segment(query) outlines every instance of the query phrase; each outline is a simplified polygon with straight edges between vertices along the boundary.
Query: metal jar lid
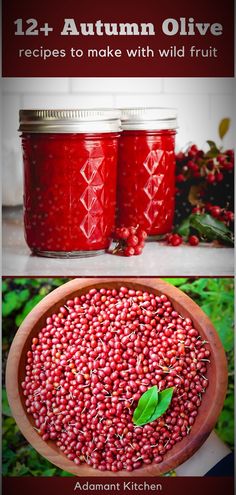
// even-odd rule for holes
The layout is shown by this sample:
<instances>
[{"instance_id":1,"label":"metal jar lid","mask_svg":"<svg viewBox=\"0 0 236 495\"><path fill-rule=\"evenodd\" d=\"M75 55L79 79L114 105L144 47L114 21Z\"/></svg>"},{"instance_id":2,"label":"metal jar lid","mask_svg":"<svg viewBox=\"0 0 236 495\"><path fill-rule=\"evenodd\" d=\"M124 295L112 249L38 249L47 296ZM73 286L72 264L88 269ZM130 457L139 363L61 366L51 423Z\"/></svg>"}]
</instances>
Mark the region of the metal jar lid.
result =
<instances>
[{"instance_id":1,"label":"metal jar lid","mask_svg":"<svg viewBox=\"0 0 236 495\"><path fill-rule=\"evenodd\" d=\"M171 130L177 128L177 110L170 108L159 108L140 107L136 108L125 108L121 109L121 122L123 130Z\"/></svg>"},{"instance_id":2,"label":"metal jar lid","mask_svg":"<svg viewBox=\"0 0 236 495\"><path fill-rule=\"evenodd\" d=\"M19 116L20 118L20 122L19 131L30 133L81 133L117 132L121 131L120 110L105 109L54 109L39 109L37 110L20 110Z\"/></svg>"}]
</instances>

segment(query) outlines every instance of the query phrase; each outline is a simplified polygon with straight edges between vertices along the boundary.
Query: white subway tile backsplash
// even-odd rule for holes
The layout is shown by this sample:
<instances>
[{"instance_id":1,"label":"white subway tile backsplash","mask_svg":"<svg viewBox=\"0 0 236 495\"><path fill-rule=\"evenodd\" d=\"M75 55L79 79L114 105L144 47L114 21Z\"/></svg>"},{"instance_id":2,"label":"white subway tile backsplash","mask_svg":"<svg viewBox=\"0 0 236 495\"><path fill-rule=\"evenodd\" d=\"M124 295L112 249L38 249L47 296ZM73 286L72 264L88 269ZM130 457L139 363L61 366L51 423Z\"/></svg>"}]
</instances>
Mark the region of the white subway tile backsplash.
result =
<instances>
[{"instance_id":1,"label":"white subway tile backsplash","mask_svg":"<svg viewBox=\"0 0 236 495\"><path fill-rule=\"evenodd\" d=\"M156 93L161 92L162 88L162 78L129 78L127 77L117 78L110 77L112 78L71 78L71 86L72 92L86 92L117 93Z\"/></svg>"},{"instance_id":2,"label":"white subway tile backsplash","mask_svg":"<svg viewBox=\"0 0 236 495\"><path fill-rule=\"evenodd\" d=\"M20 95L14 94L16 95L3 95L2 100L2 126L3 126L2 130L3 140L10 140L15 139L16 134L19 124L19 111L21 99Z\"/></svg>"},{"instance_id":3,"label":"white subway tile backsplash","mask_svg":"<svg viewBox=\"0 0 236 495\"><path fill-rule=\"evenodd\" d=\"M21 145L18 131L17 131L19 124L19 119L18 115L20 104L20 95L5 95L2 99L2 179L2 200L4 205L17 205L22 203L22 192L23 188L22 181L22 160Z\"/></svg>"},{"instance_id":4,"label":"white subway tile backsplash","mask_svg":"<svg viewBox=\"0 0 236 495\"><path fill-rule=\"evenodd\" d=\"M211 139L215 140L219 143L218 129L218 125L221 119L226 117L231 119L231 122L229 130L223 139L223 143L224 147L235 147L234 121L235 115L235 110L234 103L235 99L233 96L225 95L210 95L210 118L212 130L212 135Z\"/></svg>"},{"instance_id":5,"label":"white subway tile backsplash","mask_svg":"<svg viewBox=\"0 0 236 495\"><path fill-rule=\"evenodd\" d=\"M10 93L35 93L39 92L46 93L53 93L58 92L67 93L69 90L69 78L2 78L2 88L3 92Z\"/></svg>"},{"instance_id":6,"label":"white subway tile backsplash","mask_svg":"<svg viewBox=\"0 0 236 495\"><path fill-rule=\"evenodd\" d=\"M50 95L42 94L37 93L33 95L24 95L22 101L22 108L24 109L33 108L31 109L43 108L47 109L50 108L54 109L59 108L69 108L67 109L76 108L83 108L106 107L113 107L114 103L114 99L112 95L100 93L94 94L84 94L82 93L61 95L59 94Z\"/></svg>"},{"instance_id":7,"label":"white subway tile backsplash","mask_svg":"<svg viewBox=\"0 0 236 495\"><path fill-rule=\"evenodd\" d=\"M233 78L198 78L164 78L163 89L165 93L170 93L193 94L214 94L219 93L228 94L232 94L235 82Z\"/></svg>"}]
</instances>

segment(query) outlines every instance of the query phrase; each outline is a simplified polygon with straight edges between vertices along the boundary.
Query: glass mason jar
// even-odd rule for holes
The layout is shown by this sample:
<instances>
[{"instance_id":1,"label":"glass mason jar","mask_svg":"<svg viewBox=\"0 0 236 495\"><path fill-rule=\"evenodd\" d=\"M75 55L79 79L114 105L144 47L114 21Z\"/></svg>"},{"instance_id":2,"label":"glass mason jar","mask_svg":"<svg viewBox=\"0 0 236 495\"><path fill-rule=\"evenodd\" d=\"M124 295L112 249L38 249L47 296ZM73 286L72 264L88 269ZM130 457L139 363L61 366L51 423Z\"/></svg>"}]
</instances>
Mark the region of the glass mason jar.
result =
<instances>
[{"instance_id":1,"label":"glass mason jar","mask_svg":"<svg viewBox=\"0 0 236 495\"><path fill-rule=\"evenodd\" d=\"M23 151L24 175L24 220L26 241L32 252L37 255L49 257L64 257L91 256L102 252L109 247L111 233L114 227L115 218L118 140L120 129L120 111L97 109L96 110L20 110L20 127Z\"/></svg>"},{"instance_id":2,"label":"glass mason jar","mask_svg":"<svg viewBox=\"0 0 236 495\"><path fill-rule=\"evenodd\" d=\"M173 109L157 108L134 108L121 110L122 132L120 139L118 163L117 210L117 226L139 225L148 232L149 236L156 238L160 238L171 230L173 222L175 199L175 137L177 125L176 113Z\"/></svg>"}]
</instances>

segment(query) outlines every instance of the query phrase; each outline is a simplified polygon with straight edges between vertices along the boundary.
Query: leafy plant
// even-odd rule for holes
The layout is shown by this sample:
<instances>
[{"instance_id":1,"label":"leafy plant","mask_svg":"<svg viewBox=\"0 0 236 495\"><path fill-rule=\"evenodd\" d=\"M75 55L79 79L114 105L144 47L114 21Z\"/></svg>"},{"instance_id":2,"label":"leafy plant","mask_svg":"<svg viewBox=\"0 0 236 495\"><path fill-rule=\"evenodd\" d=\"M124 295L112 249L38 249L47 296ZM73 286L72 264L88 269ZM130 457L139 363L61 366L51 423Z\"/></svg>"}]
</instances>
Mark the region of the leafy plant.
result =
<instances>
[{"instance_id":1,"label":"leafy plant","mask_svg":"<svg viewBox=\"0 0 236 495\"><path fill-rule=\"evenodd\" d=\"M45 278L5 278L2 283L3 305L3 336L2 340L3 362L3 385L5 384L5 369L7 357L10 346L18 327L27 315L40 300L52 290L66 282L69 279L61 278L53 278L49 279ZM55 476L67 477L72 475L54 466L31 447L24 438L18 428L12 415L8 402L5 386L3 386L2 392L2 412L3 416L2 431L3 435L2 450L2 468L3 476L44 476L48 477Z\"/></svg>"},{"instance_id":2,"label":"leafy plant","mask_svg":"<svg viewBox=\"0 0 236 495\"><path fill-rule=\"evenodd\" d=\"M197 279L190 279L177 286L195 300L195 301L210 318L220 338L225 351L228 363L228 389L223 409L218 419L215 429L217 433L223 441L227 443L232 450L234 449L234 324L233 320L234 314L234 280L231 278L201 278ZM172 279L173 285L176 285L174 279Z\"/></svg>"},{"instance_id":3,"label":"leafy plant","mask_svg":"<svg viewBox=\"0 0 236 495\"><path fill-rule=\"evenodd\" d=\"M206 214L192 214L187 217L181 224L176 231L187 240L191 232L194 228L194 230L202 240L209 241L218 240L225 244L234 245L232 231L222 222L216 219L212 215Z\"/></svg>"},{"instance_id":4,"label":"leafy plant","mask_svg":"<svg viewBox=\"0 0 236 495\"><path fill-rule=\"evenodd\" d=\"M176 156L176 179L177 185L175 215L174 225L177 229L183 221L190 215L198 210L198 213L202 213L211 212L210 208L215 207L222 209L219 213L219 220L225 223L230 230L233 231L234 205L234 182L233 178L234 162L234 153L233 149L224 149L222 141L229 129L230 125L230 118L224 118L219 122L218 131L220 144L210 139L206 141L208 148L206 151L198 148L195 144L191 144L184 151L180 151ZM223 243L228 243L226 238L215 237Z\"/></svg>"}]
</instances>

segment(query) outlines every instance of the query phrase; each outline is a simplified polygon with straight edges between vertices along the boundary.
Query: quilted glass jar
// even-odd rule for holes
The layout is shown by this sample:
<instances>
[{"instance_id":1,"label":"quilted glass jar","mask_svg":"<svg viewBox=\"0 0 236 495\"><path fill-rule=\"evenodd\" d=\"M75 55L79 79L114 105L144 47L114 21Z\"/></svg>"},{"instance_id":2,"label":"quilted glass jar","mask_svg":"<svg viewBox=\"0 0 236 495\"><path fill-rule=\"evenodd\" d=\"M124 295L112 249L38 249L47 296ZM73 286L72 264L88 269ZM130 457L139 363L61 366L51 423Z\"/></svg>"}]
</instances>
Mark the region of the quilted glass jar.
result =
<instances>
[{"instance_id":1,"label":"quilted glass jar","mask_svg":"<svg viewBox=\"0 0 236 495\"><path fill-rule=\"evenodd\" d=\"M174 151L177 123L175 110L160 108L134 108L121 110L122 129L123 131L120 139L118 165L117 210L117 225L122 226L140 225L148 232L149 236L157 238L171 231L174 216L175 194L175 155Z\"/></svg>"},{"instance_id":2,"label":"quilted glass jar","mask_svg":"<svg viewBox=\"0 0 236 495\"><path fill-rule=\"evenodd\" d=\"M115 215L117 165L118 140L120 127L119 112L110 110L21 110L20 115L20 128L22 140L24 169L24 220L26 241L32 252L37 255L49 257L68 257L87 256L98 254L109 247L111 231L114 227Z\"/></svg>"}]
</instances>

